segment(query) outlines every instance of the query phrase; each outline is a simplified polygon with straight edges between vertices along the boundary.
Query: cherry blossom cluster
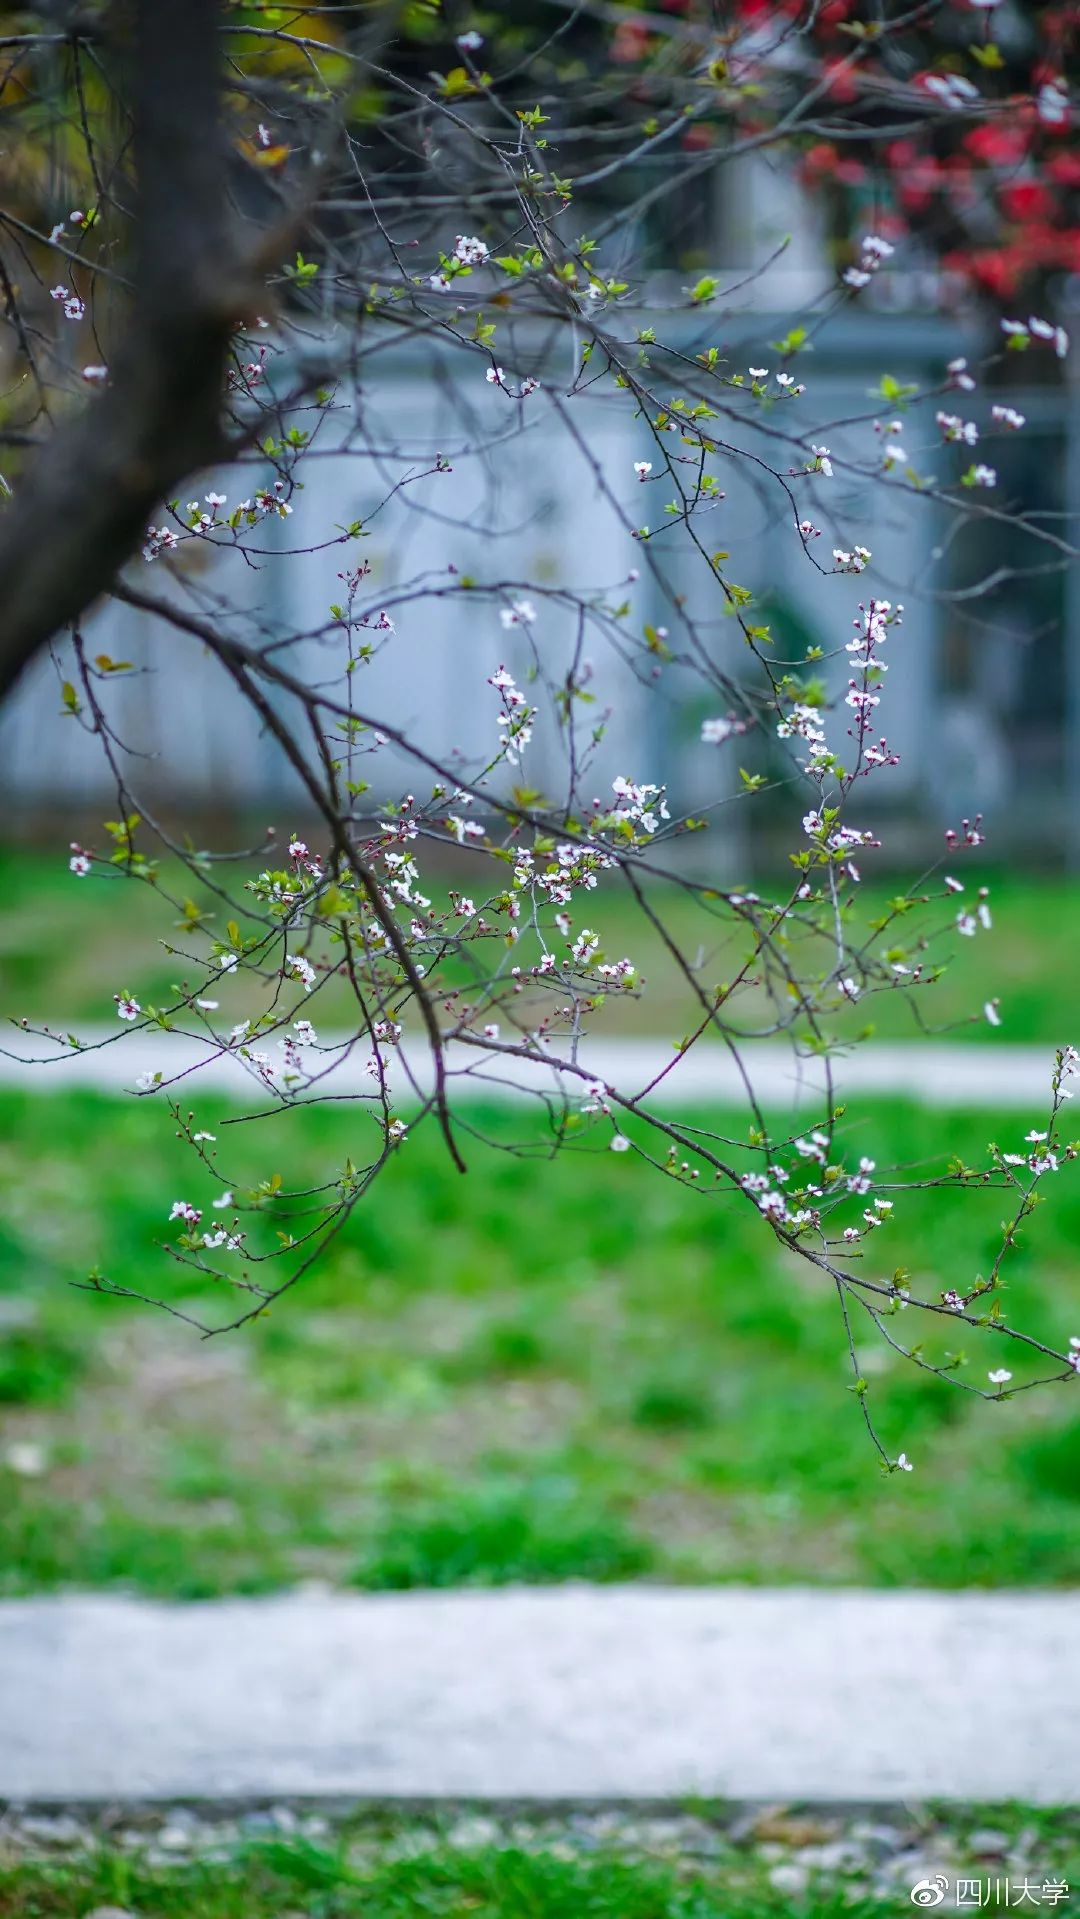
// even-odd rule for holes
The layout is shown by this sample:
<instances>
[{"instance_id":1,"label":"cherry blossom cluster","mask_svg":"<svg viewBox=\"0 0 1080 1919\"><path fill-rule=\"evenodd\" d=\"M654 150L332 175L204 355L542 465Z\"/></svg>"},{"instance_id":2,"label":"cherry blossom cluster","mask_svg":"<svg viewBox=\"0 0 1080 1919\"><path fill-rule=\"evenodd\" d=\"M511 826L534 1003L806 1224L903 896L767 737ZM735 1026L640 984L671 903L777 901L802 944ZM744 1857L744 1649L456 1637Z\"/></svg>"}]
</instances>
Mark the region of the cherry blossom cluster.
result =
<instances>
[{"instance_id":1,"label":"cherry blossom cluster","mask_svg":"<svg viewBox=\"0 0 1080 1919\"><path fill-rule=\"evenodd\" d=\"M860 290L869 284L872 277L895 252L895 248L889 241L878 235L872 234L863 238L860 245L860 256L857 264L847 268L842 277L846 284L856 290Z\"/></svg>"},{"instance_id":2,"label":"cherry blossom cluster","mask_svg":"<svg viewBox=\"0 0 1080 1919\"><path fill-rule=\"evenodd\" d=\"M535 713L506 667L501 663L487 681L500 693L502 705L497 720L500 750L510 764L518 764L532 737Z\"/></svg>"},{"instance_id":3,"label":"cherry blossom cluster","mask_svg":"<svg viewBox=\"0 0 1080 1919\"><path fill-rule=\"evenodd\" d=\"M86 308L85 301L70 288L61 283L50 290L50 297L62 306L65 317L72 321L81 321L85 316Z\"/></svg>"},{"instance_id":4,"label":"cherry blossom cluster","mask_svg":"<svg viewBox=\"0 0 1080 1919\"><path fill-rule=\"evenodd\" d=\"M618 775L611 784L616 803L609 816L611 823L632 835L637 832L650 837L657 832L662 822L671 819L664 787L648 782L636 782Z\"/></svg>"}]
</instances>

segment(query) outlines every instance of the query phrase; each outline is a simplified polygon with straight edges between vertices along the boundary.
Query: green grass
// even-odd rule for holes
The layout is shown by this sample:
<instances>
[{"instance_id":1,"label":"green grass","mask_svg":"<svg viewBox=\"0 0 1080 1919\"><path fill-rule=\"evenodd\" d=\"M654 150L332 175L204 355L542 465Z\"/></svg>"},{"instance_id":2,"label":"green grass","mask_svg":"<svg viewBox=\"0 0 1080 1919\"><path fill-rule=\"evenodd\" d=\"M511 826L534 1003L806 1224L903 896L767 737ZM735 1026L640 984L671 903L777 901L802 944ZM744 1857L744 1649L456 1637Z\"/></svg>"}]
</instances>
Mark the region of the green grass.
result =
<instances>
[{"instance_id":1,"label":"green grass","mask_svg":"<svg viewBox=\"0 0 1080 1919\"><path fill-rule=\"evenodd\" d=\"M706 1867L687 1870L601 1858L573 1862L548 1855L530 1856L510 1850L444 1855L437 1852L360 1872L305 1848L281 1845L269 1855L170 1870L141 1868L137 1863L105 1859L91 1866L37 1864L0 1872L0 1919L65 1919L122 1896L126 1910L160 1919L307 1919L414 1919L420 1913L439 1919L635 1919L855 1919L896 1906L894 1900L848 1899L843 1886L794 1899L761 1883L734 1889L728 1876Z\"/></svg>"},{"instance_id":2,"label":"green grass","mask_svg":"<svg viewBox=\"0 0 1080 1919\"><path fill-rule=\"evenodd\" d=\"M907 1450L917 1470L884 1479L861 1427L833 1293L739 1202L683 1187L584 1138L549 1164L535 1114L477 1114L467 1178L454 1172L432 1127L413 1133L322 1264L260 1322L208 1343L161 1313L72 1288L97 1261L114 1281L210 1312L218 1303L160 1250L172 1198L211 1190L157 1105L81 1095L4 1095L0 1113L0 1591L111 1584L172 1596L263 1590L312 1576L377 1588L576 1578L855 1582L957 1586L1080 1581L1080 1433L1073 1382L989 1404L927 1376L861 1333L859 1350L875 1419L891 1451ZM998 1239L1000 1194L907 1194L874 1245L931 1293L985 1271ZM1080 1329L1080 1174L1068 1166L1009 1263L1009 1316L1059 1346ZM362 1118L323 1108L270 1130L228 1125L229 1109L207 1097L197 1118L218 1135L221 1170L237 1188L277 1168L292 1188L333 1173L356 1148ZM987 1139L1016 1140L1027 1122L868 1103L847 1143L885 1165L983 1156ZM894 1324L935 1358L958 1341L952 1322L915 1327L910 1312ZM1001 1344L978 1330L962 1338L973 1379L1002 1361ZM1021 1385L1025 1360L1008 1357Z\"/></svg>"},{"instance_id":3,"label":"green grass","mask_svg":"<svg viewBox=\"0 0 1080 1919\"><path fill-rule=\"evenodd\" d=\"M809 1867L805 1891L774 1888L769 1871L789 1848L733 1840L723 1808L714 1819L707 1807L681 1819L616 1818L603 1838L601 1820L537 1819L467 1820L371 1815L346 1823L319 1841L299 1837L215 1846L213 1856L156 1864L152 1854L105 1839L63 1862L0 1857L0 1919L71 1919L102 1906L116 1906L143 1919L344 1919L464 1919L685 1919L860 1919L908 1908L907 1891L926 1865L906 1872L902 1854L877 1883L861 1865ZM1001 1910L991 1890L1006 1877L1001 1861L972 1860L966 1839L980 1827L995 1826L1030 1865L1010 1873L1014 1883L1052 1878L1075 1882L1080 1855L1076 1814L1013 1806L902 1814L894 1842L912 1859L937 1862L987 1885L987 1910ZM490 1838L470 1837L469 1824L487 1827ZM789 1847L802 1841L795 1818ZM819 1816L808 1825L828 1833Z\"/></svg>"},{"instance_id":4,"label":"green grass","mask_svg":"<svg viewBox=\"0 0 1080 1919\"><path fill-rule=\"evenodd\" d=\"M62 1401L83 1367L83 1355L74 1341L59 1328L40 1327L34 1328L15 1326L7 1329L0 1344L0 1405L22 1406L45 1405Z\"/></svg>"},{"instance_id":5,"label":"green grass","mask_svg":"<svg viewBox=\"0 0 1080 1919\"><path fill-rule=\"evenodd\" d=\"M889 931L888 942L930 940L922 959L932 968L948 962L943 978L906 998L894 992L875 993L835 1018L836 1029L857 1032L871 1026L880 1038L918 1036L923 1028L977 1041L1037 1041L1053 1047L1075 1036L1074 956L1080 943L1080 888L1065 881L979 867L970 858L959 866L968 885L989 884L995 927L971 940L940 930L954 915L939 903L915 910ZM131 988L145 1004L167 1004L177 978L199 978L190 965L164 953L163 939L194 949L200 942L177 933L175 912L147 886L98 869L81 881L67 871L65 846L58 845L52 858L24 849L0 850L0 894L5 902L0 943L0 1014L61 1025L114 1020L113 994ZM656 1033L677 1040L701 1016L697 1001L654 928L641 915L626 890L615 884L590 896L589 909L574 908L576 926L586 920L600 931L608 954L633 958L646 985L643 996L616 995L594 1018L595 1030L608 1033ZM650 893L654 905L707 988L729 979L745 959L745 934L733 942L729 926L676 887L656 885ZM875 880L869 862L855 927L865 927L909 881L898 875ZM350 1017L346 991L334 984L318 993L318 1016L327 1026ZM766 1011L763 996L751 985L729 1004L738 1023L752 1029ZM258 1009L250 983L241 979L226 984L224 1006L236 1019ZM163 874L177 892L200 894L200 888L167 861ZM764 896L783 896L791 881L782 875L755 882ZM983 1018L984 1003L995 996L1001 1000L1002 1026L997 1034ZM207 894L199 898L217 914L212 926L219 930L228 910ZM826 940L814 947L819 965L832 964Z\"/></svg>"},{"instance_id":6,"label":"green grass","mask_svg":"<svg viewBox=\"0 0 1080 1919\"><path fill-rule=\"evenodd\" d=\"M416 1503L399 1519L391 1514L356 1576L364 1586L389 1589L434 1588L476 1583L547 1582L573 1578L600 1581L628 1579L649 1570L654 1555L645 1539L637 1537L614 1512L607 1513L568 1475L522 1481L519 1474L492 1475L489 1481L448 1500L445 1492Z\"/></svg>"}]
</instances>

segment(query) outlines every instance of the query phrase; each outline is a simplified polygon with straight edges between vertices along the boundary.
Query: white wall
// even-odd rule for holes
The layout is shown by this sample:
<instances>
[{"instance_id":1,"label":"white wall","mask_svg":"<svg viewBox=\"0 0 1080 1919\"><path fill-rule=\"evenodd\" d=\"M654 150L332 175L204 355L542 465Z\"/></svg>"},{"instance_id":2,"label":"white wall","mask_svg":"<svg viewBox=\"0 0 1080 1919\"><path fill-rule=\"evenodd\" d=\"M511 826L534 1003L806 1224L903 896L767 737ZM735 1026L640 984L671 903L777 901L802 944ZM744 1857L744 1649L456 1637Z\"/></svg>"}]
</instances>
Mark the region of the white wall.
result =
<instances>
[{"instance_id":1,"label":"white wall","mask_svg":"<svg viewBox=\"0 0 1080 1919\"><path fill-rule=\"evenodd\" d=\"M496 699L485 678L502 659L525 681L530 651L524 636L501 629L498 602L459 590L448 567L488 585L518 582L538 606L532 639L548 670L564 671L578 633L573 608L544 600L533 588L562 585L616 602L631 594L638 633L647 619L666 622L679 643L678 616L650 581L641 553L596 479L600 470L634 523L663 524L663 488L637 486L632 462L654 451L623 396L572 403L568 414L587 446L577 446L541 391L524 404L524 432L516 433L517 406L485 384L479 356L468 388L447 386L431 368L381 377L359 420L343 414L302 467L306 480L287 522L265 522L264 554L253 567L229 552L198 577L200 593L217 593L246 637L316 628L345 593L337 573L360 556L370 561L369 604L389 603L423 573L433 596L394 608L395 641L353 677L357 708L396 724L437 755L456 745L472 761L494 746ZM916 788L934 747L927 730L935 642L933 603L918 596L928 568L934 517L922 503L838 478L814 483L821 561L831 565L831 546L863 538L874 551L874 573L863 579L823 578L801 554L781 488L733 462L720 477L729 497L708 522L707 544L729 550L740 583L779 595L827 646L844 645L857 603L870 588L907 601L907 623L891 646L898 663L880 713L892 745L903 754L892 792ZM85 624L88 651L134 661L139 670L107 689L134 791L220 804L250 802L279 814L282 794L297 803L295 779L227 679L199 644L114 604ZM602 791L616 771L669 782L695 806L718 797L719 762L696 744L702 715L716 707L686 675L672 674L652 692L598 632L589 633L584 650L593 667L591 718L616 709L589 790ZM39 660L0 716L0 780L6 803L111 802L115 790L98 743L62 713L59 668ZM745 672L746 650L699 558L679 535L655 548L673 590L684 593L717 660ZM868 410L867 377L856 361L843 369L807 360L806 421ZM542 722L523 774L556 798L563 784L563 750L554 724ZM307 640L284 655L294 670L313 680L337 679L345 656L338 633L330 640ZM375 797L425 790L431 779L386 751L376 762ZM420 473L438 450L451 459L454 472L416 480L375 516L375 507L405 471ZM135 561L132 576L156 593L170 590L165 564ZM356 518L370 523L370 538L307 553ZM489 458L467 452L504 419L508 444ZM357 457L339 448L346 427L386 457ZM759 451L775 465L791 465L791 451L761 439ZM246 493L268 476L255 467L242 477ZM834 452L857 443L851 432L831 436ZM636 564L643 576L634 589L619 585ZM239 498L236 473L220 485Z\"/></svg>"}]
</instances>

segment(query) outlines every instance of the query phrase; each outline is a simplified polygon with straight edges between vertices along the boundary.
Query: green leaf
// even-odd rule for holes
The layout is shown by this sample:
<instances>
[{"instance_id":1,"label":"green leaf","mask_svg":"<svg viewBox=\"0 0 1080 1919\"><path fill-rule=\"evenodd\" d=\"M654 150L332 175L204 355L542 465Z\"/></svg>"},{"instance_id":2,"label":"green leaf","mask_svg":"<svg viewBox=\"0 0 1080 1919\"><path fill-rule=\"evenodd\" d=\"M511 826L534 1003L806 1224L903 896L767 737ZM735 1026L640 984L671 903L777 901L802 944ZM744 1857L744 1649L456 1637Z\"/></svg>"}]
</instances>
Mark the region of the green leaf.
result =
<instances>
[{"instance_id":1,"label":"green leaf","mask_svg":"<svg viewBox=\"0 0 1080 1919\"><path fill-rule=\"evenodd\" d=\"M307 284L314 280L320 270L319 264L305 260L303 254L298 250L295 261L292 265L286 265L284 269L286 276L297 284Z\"/></svg>"},{"instance_id":2,"label":"green leaf","mask_svg":"<svg viewBox=\"0 0 1080 1919\"><path fill-rule=\"evenodd\" d=\"M445 100L452 100L465 97L478 91L478 86L463 65L451 69L446 75L432 75ZM487 86L491 85L491 74L483 73L479 78L482 85Z\"/></svg>"},{"instance_id":3,"label":"green leaf","mask_svg":"<svg viewBox=\"0 0 1080 1919\"><path fill-rule=\"evenodd\" d=\"M918 391L917 385L913 383L902 383L893 376L886 374L881 377L878 389L870 389L870 397L880 397L892 405L902 405L904 401Z\"/></svg>"},{"instance_id":4,"label":"green leaf","mask_svg":"<svg viewBox=\"0 0 1080 1919\"><path fill-rule=\"evenodd\" d=\"M352 903L346 894L336 885L332 885L321 897L318 903L318 911L321 916L326 917L343 914L351 910Z\"/></svg>"},{"instance_id":5,"label":"green leaf","mask_svg":"<svg viewBox=\"0 0 1080 1919\"><path fill-rule=\"evenodd\" d=\"M806 343L808 336L807 328L799 326L790 330L782 339L770 342L774 350L786 355L794 354Z\"/></svg>"}]
</instances>

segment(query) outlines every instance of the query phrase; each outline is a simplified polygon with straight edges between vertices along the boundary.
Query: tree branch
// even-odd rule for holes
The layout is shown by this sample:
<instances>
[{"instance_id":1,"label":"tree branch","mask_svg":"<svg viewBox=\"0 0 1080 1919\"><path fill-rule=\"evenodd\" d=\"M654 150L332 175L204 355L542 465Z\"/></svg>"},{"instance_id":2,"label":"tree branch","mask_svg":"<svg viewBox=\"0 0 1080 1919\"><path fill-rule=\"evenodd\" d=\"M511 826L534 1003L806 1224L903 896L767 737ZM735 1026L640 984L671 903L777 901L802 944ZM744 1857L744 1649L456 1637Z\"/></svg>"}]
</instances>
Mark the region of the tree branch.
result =
<instances>
[{"instance_id":1,"label":"tree branch","mask_svg":"<svg viewBox=\"0 0 1080 1919\"><path fill-rule=\"evenodd\" d=\"M110 388L59 431L27 469L0 521L0 694L9 688L39 647L106 588L137 545L154 508L190 472L213 461L221 449L220 405L228 338L252 290L236 257L230 257L227 232L225 142L221 121L219 54L220 0L184 0L183 7L163 7L158 0L137 0L133 61L134 146L139 200L134 291L127 330L113 364Z\"/></svg>"}]
</instances>

